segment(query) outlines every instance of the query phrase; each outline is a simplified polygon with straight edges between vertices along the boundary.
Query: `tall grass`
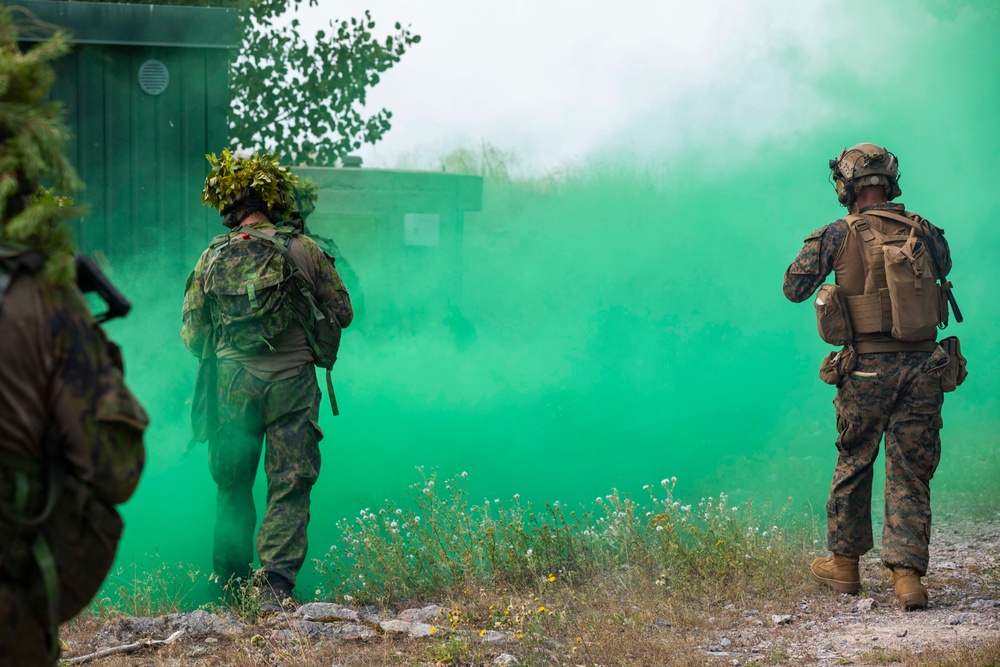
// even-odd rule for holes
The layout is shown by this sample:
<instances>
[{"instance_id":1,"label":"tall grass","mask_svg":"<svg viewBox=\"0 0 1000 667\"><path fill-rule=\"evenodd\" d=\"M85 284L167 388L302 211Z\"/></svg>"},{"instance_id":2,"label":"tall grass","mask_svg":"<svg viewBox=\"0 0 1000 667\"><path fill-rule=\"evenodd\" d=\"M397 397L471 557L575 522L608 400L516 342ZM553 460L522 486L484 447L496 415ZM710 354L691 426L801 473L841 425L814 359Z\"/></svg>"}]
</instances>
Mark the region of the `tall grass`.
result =
<instances>
[{"instance_id":1,"label":"tall grass","mask_svg":"<svg viewBox=\"0 0 1000 667\"><path fill-rule=\"evenodd\" d=\"M575 509L554 501L538 508L516 495L508 502L485 499L476 505L470 502L466 472L441 481L436 474L419 469L421 481L410 486L409 503L399 504L387 500L380 509L364 508L355 519L337 522L342 538L314 563L325 581L322 592L331 598L350 602L390 604L397 601L437 597L458 586L499 585L518 588L556 579L576 579L619 568L644 568L656 574L656 583L668 589L696 586L701 582L739 582L744 589L773 587L774 573L787 567L801 555L794 548L805 533L788 522L788 506L775 511L759 511L750 503L732 505L724 492L687 505L675 498L676 477L645 486L641 503L616 489L594 501L592 507Z\"/></svg>"}]
</instances>

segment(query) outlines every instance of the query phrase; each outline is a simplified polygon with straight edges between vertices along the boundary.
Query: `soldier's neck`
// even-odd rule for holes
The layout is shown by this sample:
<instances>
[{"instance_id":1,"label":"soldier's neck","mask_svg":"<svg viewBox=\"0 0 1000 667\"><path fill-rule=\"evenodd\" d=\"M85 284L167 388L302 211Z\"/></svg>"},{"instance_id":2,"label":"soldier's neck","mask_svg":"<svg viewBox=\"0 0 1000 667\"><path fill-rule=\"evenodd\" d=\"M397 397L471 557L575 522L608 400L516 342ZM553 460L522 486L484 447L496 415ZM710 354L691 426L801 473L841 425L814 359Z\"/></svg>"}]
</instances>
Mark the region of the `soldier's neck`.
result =
<instances>
[{"instance_id":1,"label":"soldier's neck","mask_svg":"<svg viewBox=\"0 0 1000 667\"><path fill-rule=\"evenodd\" d=\"M262 213L258 211L248 216L240 223L239 227L248 226L254 224L258 222L270 222L270 220L267 216Z\"/></svg>"}]
</instances>

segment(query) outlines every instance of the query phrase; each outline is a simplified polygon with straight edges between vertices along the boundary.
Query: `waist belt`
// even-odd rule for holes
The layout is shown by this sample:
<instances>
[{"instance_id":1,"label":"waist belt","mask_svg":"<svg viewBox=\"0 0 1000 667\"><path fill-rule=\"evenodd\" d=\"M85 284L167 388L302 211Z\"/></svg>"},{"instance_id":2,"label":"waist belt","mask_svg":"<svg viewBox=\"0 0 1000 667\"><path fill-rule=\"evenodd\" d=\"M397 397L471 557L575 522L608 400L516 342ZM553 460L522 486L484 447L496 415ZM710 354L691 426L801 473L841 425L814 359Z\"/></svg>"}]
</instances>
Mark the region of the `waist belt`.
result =
<instances>
[{"instance_id":1,"label":"waist belt","mask_svg":"<svg viewBox=\"0 0 1000 667\"><path fill-rule=\"evenodd\" d=\"M915 342L890 340L892 341L860 341L852 343L857 354L864 354L890 352L926 352L931 353L935 351L938 345L937 341L917 341Z\"/></svg>"}]
</instances>

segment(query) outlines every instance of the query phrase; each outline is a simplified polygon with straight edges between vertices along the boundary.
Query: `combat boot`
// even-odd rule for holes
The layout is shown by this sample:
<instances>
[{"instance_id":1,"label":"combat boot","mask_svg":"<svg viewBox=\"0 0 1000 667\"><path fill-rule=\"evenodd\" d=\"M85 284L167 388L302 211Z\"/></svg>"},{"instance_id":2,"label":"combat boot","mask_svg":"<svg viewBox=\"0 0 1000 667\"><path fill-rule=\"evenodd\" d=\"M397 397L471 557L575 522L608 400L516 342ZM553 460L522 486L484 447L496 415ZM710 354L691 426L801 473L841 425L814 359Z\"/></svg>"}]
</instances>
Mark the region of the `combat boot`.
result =
<instances>
[{"instance_id":1,"label":"combat boot","mask_svg":"<svg viewBox=\"0 0 1000 667\"><path fill-rule=\"evenodd\" d=\"M893 567L892 571L894 582L894 591L902 610L909 611L926 608L928 604L927 590L920 580L920 576L916 570L904 567Z\"/></svg>"},{"instance_id":2,"label":"combat boot","mask_svg":"<svg viewBox=\"0 0 1000 667\"><path fill-rule=\"evenodd\" d=\"M813 578L840 593L858 594L860 590L859 557L834 554L830 557L815 559L812 563L810 569Z\"/></svg>"},{"instance_id":3,"label":"combat boot","mask_svg":"<svg viewBox=\"0 0 1000 667\"><path fill-rule=\"evenodd\" d=\"M272 572L267 572L259 585L260 597L260 613L265 614L294 611L299 606L292 593L292 584L284 577Z\"/></svg>"}]
</instances>

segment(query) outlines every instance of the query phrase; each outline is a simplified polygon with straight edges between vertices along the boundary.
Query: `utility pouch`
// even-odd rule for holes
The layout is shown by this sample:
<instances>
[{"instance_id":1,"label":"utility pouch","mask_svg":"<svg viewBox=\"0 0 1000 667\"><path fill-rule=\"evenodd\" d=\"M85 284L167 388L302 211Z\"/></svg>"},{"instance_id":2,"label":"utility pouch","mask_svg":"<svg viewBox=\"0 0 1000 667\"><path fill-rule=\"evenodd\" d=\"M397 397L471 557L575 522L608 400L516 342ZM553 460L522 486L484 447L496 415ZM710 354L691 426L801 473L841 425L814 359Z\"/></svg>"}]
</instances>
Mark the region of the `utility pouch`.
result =
<instances>
[{"instance_id":1,"label":"utility pouch","mask_svg":"<svg viewBox=\"0 0 1000 667\"><path fill-rule=\"evenodd\" d=\"M832 385L837 385L855 369L857 362L857 358L853 346L848 346L836 352L831 352L823 359L819 373L819 377L824 383Z\"/></svg>"},{"instance_id":2,"label":"utility pouch","mask_svg":"<svg viewBox=\"0 0 1000 667\"><path fill-rule=\"evenodd\" d=\"M891 305L892 319L891 336L897 340L910 341L934 340L938 324L947 324L947 311L942 306L942 291L937 282L925 243L914 232L902 245L883 245L885 273Z\"/></svg>"},{"instance_id":3,"label":"utility pouch","mask_svg":"<svg viewBox=\"0 0 1000 667\"><path fill-rule=\"evenodd\" d=\"M959 339L955 336L951 336L939 341L939 344L949 356L949 361L947 367L941 376L941 387L944 392L949 392L953 391L964 382L968 374L967 369L967 360L961 353Z\"/></svg>"},{"instance_id":4,"label":"utility pouch","mask_svg":"<svg viewBox=\"0 0 1000 667\"><path fill-rule=\"evenodd\" d=\"M824 284L819 289L814 302L817 319L817 326L820 337L829 344L840 346L850 344L853 339L853 331L846 301L840 286L832 284Z\"/></svg>"}]
</instances>

